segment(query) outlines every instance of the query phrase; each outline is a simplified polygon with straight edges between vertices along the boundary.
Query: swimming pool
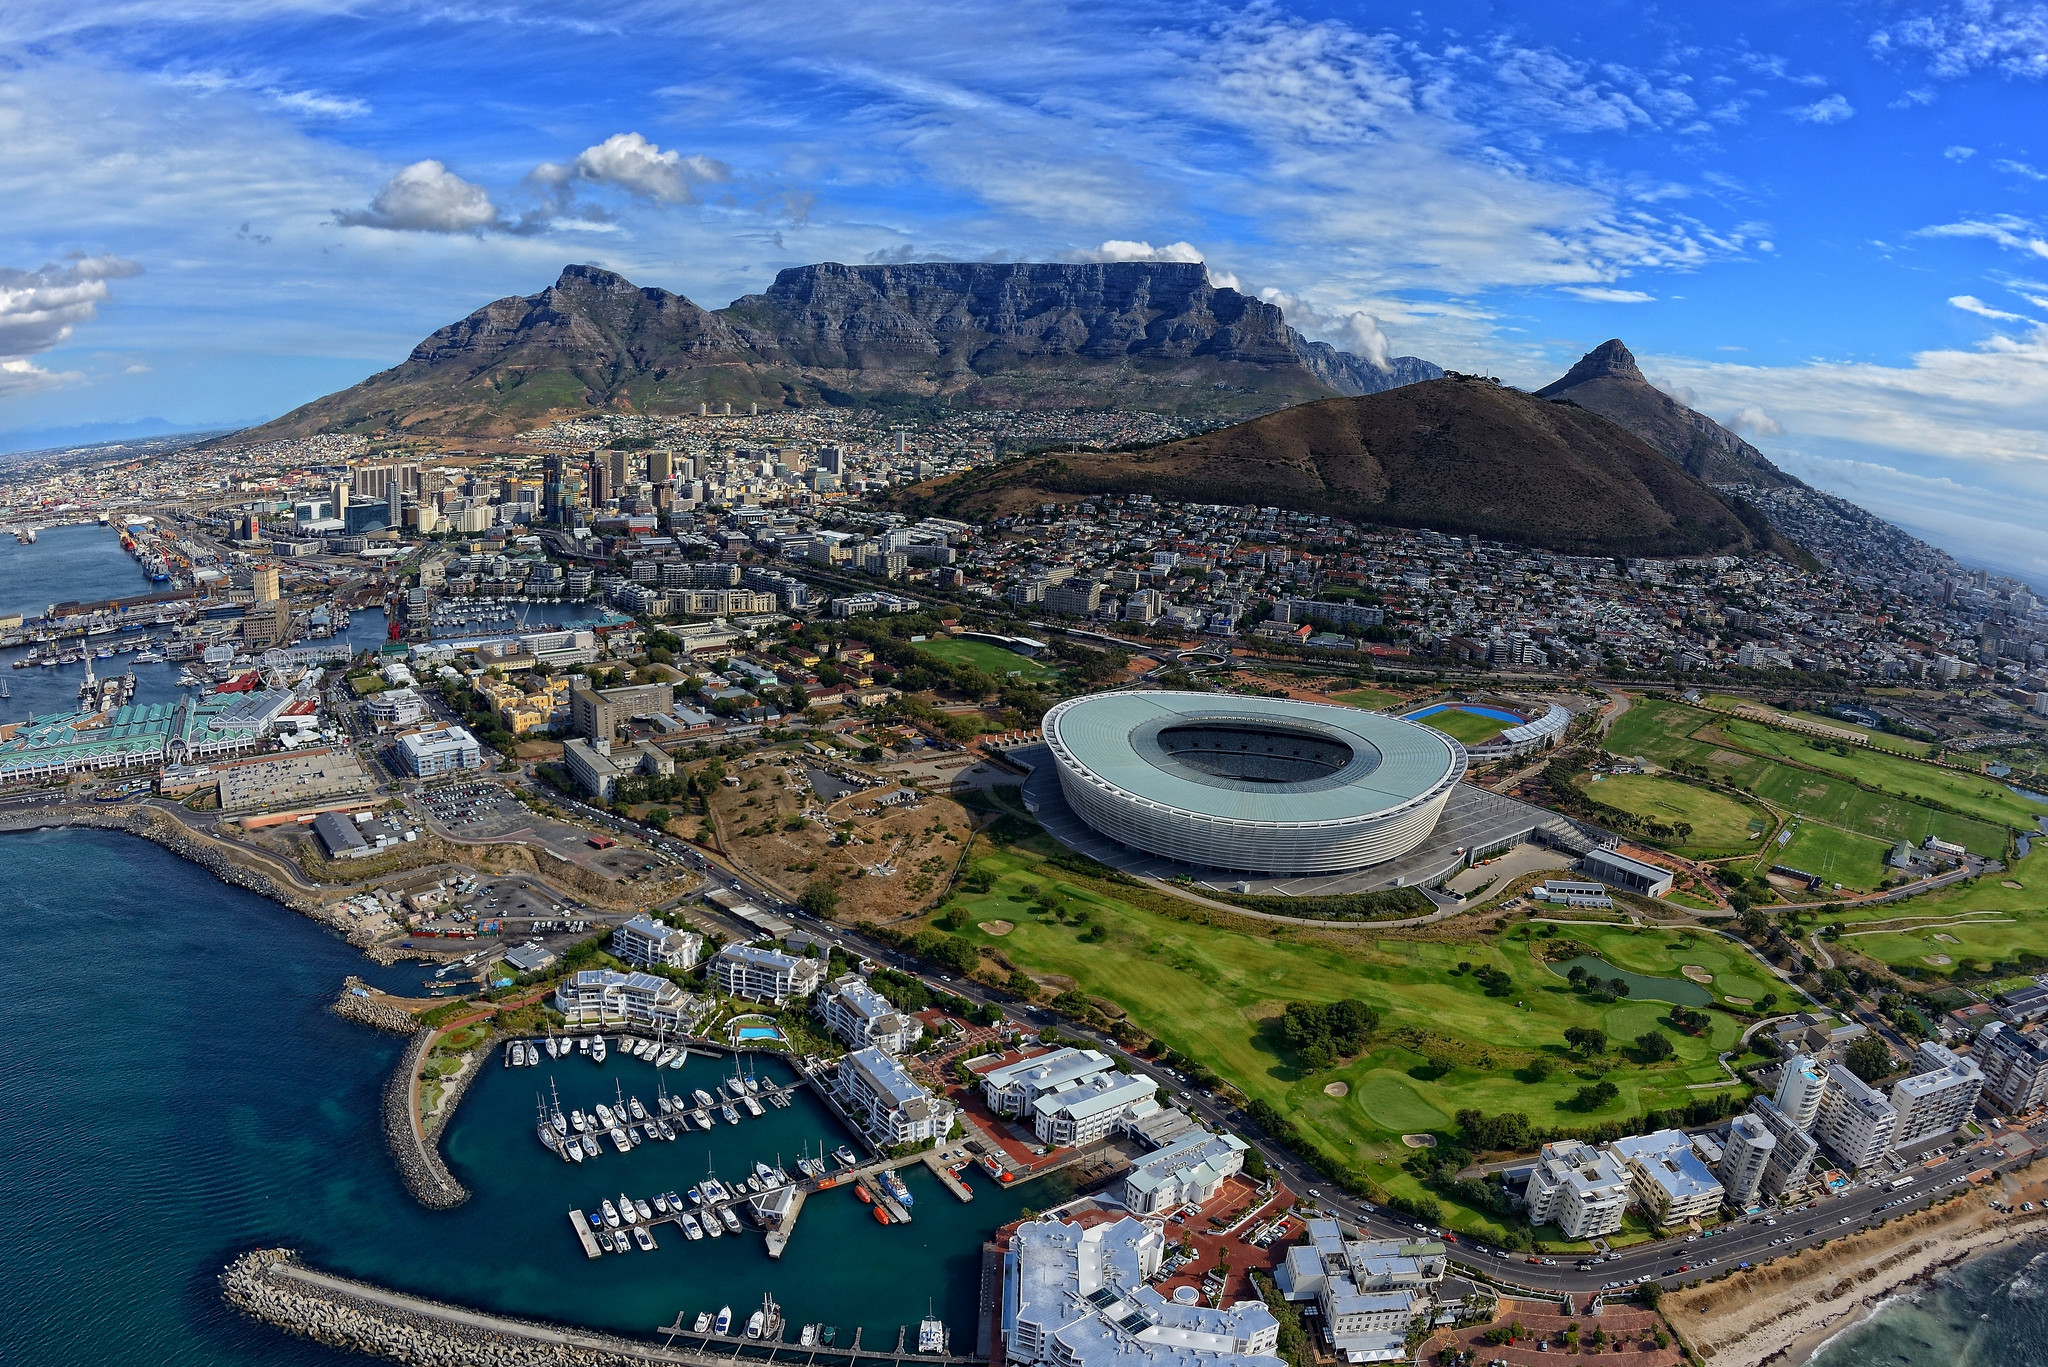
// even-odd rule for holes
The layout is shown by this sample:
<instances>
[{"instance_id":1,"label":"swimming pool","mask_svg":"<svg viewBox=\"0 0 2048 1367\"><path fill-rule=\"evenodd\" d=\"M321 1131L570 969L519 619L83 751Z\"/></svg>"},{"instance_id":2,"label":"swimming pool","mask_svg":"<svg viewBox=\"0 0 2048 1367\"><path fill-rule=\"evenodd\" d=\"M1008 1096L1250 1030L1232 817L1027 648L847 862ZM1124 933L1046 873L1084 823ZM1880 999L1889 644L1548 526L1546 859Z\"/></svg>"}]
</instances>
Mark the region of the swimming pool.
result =
<instances>
[{"instance_id":1,"label":"swimming pool","mask_svg":"<svg viewBox=\"0 0 2048 1367\"><path fill-rule=\"evenodd\" d=\"M743 1026L736 1031L736 1039L742 1042L762 1040L770 1040L779 1041L783 1038L778 1029L772 1027L752 1026Z\"/></svg>"},{"instance_id":2,"label":"swimming pool","mask_svg":"<svg viewBox=\"0 0 2048 1367\"><path fill-rule=\"evenodd\" d=\"M1418 721L1448 710L1459 710L1502 722L1510 726L1518 726L1526 724L1525 718L1503 710L1468 703L1440 703L1406 715L1405 720Z\"/></svg>"}]
</instances>

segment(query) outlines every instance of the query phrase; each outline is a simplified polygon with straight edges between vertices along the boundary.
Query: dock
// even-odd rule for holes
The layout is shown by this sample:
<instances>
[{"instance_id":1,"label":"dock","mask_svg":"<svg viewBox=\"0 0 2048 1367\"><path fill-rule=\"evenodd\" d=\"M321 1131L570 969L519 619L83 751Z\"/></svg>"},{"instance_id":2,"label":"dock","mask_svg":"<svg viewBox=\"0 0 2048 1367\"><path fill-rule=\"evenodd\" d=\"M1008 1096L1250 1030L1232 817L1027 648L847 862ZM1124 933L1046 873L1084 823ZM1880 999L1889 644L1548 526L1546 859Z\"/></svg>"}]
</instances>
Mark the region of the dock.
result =
<instances>
[{"instance_id":1,"label":"dock","mask_svg":"<svg viewBox=\"0 0 2048 1367\"><path fill-rule=\"evenodd\" d=\"M602 1252L591 1231L587 1215L582 1209L569 1211L569 1218L588 1258L597 1259L602 1258Z\"/></svg>"},{"instance_id":2,"label":"dock","mask_svg":"<svg viewBox=\"0 0 2048 1367\"><path fill-rule=\"evenodd\" d=\"M928 1367L985 1367L985 1359L944 1354L920 1354L908 1348L908 1327L899 1326L894 1349L878 1349L862 1345L862 1329L856 1328L851 1344L802 1346L780 1337L753 1339L731 1334L695 1333L681 1312L672 1324L658 1326L655 1332L664 1336L663 1349L671 1353L679 1347L700 1359L708 1358L718 1363L778 1364L788 1367L871 1367L875 1364L924 1364Z\"/></svg>"},{"instance_id":3,"label":"dock","mask_svg":"<svg viewBox=\"0 0 2048 1367\"><path fill-rule=\"evenodd\" d=\"M800 1185L792 1193L788 1209L779 1225L766 1233L766 1253L772 1259L780 1259L793 1232L806 1197L805 1191Z\"/></svg>"},{"instance_id":4,"label":"dock","mask_svg":"<svg viewBox=\"0 0 2048 1367\"><path fill-rule=\"evenodd\" d=\"M971 1202L974 1198L974 1193L947 1165L936 1151L928 1151L920 1155L925 1165L944 1186L962 1201Z\"/></svg>"},{"instance_id":5,"label":"dock","mask_svg":"<svg viewBox=\"0 0 2048 1367\"><path fill-rule=\"evenodd\" d=\"M912 1222L912 1216L909 1210L896 1200L875 1177L865 1174L858 1179L858 1184L868 1192L875 1204L886 1211L892 1223L905 1224Z\"/></svg>"}]
</instances>

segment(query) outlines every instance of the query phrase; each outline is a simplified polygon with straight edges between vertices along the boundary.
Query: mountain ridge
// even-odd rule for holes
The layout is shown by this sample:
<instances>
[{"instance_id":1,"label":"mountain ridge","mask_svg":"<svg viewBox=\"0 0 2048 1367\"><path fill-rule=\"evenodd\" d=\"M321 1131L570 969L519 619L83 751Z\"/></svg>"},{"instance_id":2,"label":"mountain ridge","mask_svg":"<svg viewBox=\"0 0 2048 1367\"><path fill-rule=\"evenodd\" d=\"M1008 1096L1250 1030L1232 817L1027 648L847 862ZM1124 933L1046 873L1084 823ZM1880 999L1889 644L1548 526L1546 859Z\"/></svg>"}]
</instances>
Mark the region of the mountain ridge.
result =
<instances>
[{"instance_id":1,"label":"mountain ridge","mask_svg":"<svg viewBox=\"0 0 2048 1367\"><path fill-rule=\"evenodd\" d=\"M1367 393L1442 374L1419 357L1397 357L1382 365L1302 337L1273 304L1212 283L1202 263L919 263L858 267L830 262L782 270L768 289L715 310L596 266L572 265L535 295L497 299L429 335L398 365L243 434L253 440L341 431L496 437L559 415L600 411L684 413L702 402L799 406L911 397L990 407L1126 407L1229 419L1336 394Z\"/></svg>"}]
</instances>

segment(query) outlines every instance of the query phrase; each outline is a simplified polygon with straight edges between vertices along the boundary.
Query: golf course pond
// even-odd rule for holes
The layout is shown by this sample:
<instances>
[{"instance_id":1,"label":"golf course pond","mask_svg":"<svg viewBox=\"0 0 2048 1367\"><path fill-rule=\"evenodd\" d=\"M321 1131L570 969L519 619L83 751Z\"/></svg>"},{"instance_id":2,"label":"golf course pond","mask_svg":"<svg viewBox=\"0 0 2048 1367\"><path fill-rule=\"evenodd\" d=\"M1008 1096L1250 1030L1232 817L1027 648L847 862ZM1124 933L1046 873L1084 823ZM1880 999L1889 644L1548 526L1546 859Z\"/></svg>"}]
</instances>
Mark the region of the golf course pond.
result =
<instances>
[{"instance_id":1,"label":"golf course pond","mask_svg":"<svg viewBox=\"0 0 2048 1367\"><path fill-rule=\"evenodd\" d=\"M1655 1000L1693 1008L1705 1007L1712 1002L1712 992L1704 985L1681 978L1647 976L1620 969L1593 955L1580 955L1571 959L1547 964L1559 977L1568 977L1573 966L1604 980L1620 979L1627 984L1629 997L1634 1000Z\"/></svg>"}]
</instances>

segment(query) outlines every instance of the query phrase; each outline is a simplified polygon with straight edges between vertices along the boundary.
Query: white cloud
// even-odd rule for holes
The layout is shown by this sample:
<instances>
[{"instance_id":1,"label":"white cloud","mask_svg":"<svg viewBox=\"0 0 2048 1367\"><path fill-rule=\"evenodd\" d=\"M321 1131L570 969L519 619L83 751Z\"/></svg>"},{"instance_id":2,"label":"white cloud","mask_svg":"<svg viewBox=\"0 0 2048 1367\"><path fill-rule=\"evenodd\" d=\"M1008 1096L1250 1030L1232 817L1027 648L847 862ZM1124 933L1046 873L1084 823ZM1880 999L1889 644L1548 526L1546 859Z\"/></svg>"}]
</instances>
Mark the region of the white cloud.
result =
<instances>
[{"instance_id":1,"label":"white cloud","mask_svg":"<svg viewBox=\"0 0 2048 1367\"><path fill-rule=\"evenodd\" d=\"M2009 76L2038 79L2048 76L2048 6L2026 0L1953 0L1929 13L1918 15L1874 33L1870 44L1880 54L1896 52L1922 53L1932 75L1955 79L1979 70L1990 70Z\"/></svg>"},{"instance_id":2,"label":"white cloud","mask_svg":"<svg viewBox=\"0 0 2048 1367\"><path fill-rule=\"evenodd\" d=\"M1203 252L1186 241L1178 241L1155 248L1150 242L1112 239L1103 242L1097 249L1076 254L1080 260L1104 262L1132 261L1199 262L1204 260Z\"/></svg>"},{"instance_id":3,"label":"white cloud","mask_svg":"<svg viewBox=\"0 0 2048 1367\"><path fill-rule=\"evenodd\" d=\"M1785 428L1759 405L1751 404L1738 409L1724 424L1731 430L1752 437L1766 437L1783 435Z\"/></svg>"},{"instance_id":4,"label":"white cloud","mask_svg":"<svg viewBox=\"0 0 2048 1367\"><path fill-rule=\"evenodd\" d=\"M1945 149L1943 154L1946 159L1959 163L1967 160L1976 154L1976 149L1967 146L1957 145L1951 145Z\"/></svg>"},{"instance_id":5,"label":"white cloud","mask_svg":"<svg viewBox=\"0 0 2048 1367\"><path fill-rule=\"evenodd\" d=\"M1998 159L1992 163L1997 169L2037 182L2048 181L2048 175L2026 163L2010 159Z\"/></svg>"},{"instance_id":6,"label":"white cloud","mask_svg":"<svg viewBox=\"0 0 2048 1367\"><path fill-rule=\"evenodd\" d=\"M571 182L618 187L639 198L666 203L694 203L696 185L727 182L733 178L729 167L709 156L685 156L674 149L664 150L637 132L613 134L603 142L585 149L571 165L544 163L533 171L534 180L553 187L567 187Z\"/></svg>"},{"instance_id":7,"label":"white cloud","mask_svg":"<svg viewBox=\"0 0 2048 1367\"><path fill-rule=\"evenodd\" d=\"M2031 221L2013 215L2002 215L1987 219L1962 220L1954 223L1934 225L1918 230L1917 235L1935 237L1964 238L1979 238L1991 241L2004 248L2043 258L2048 258L2048 237Z\"/></svg>"},{"instance_id":8,"label":"white cloud","mask_svg":"<svg viewBox=\"0 0 2048 1367\"><path fill-rule=\"evenodd\" d=\"M1260 298L1282 309L1288 323L1306 336L1362 358L1379 367L1387 366L1391 348L1380 319L1367 309L1341 306L1320 307L1308 298L1276 288L1269 287L1258 292Z\"/></svg>"},{"instance_id":9,"label":"white cloud","mask_svg":"<svg viewBox=\"0 0 2048 1367\"><path fill-rule=\"evenodd\" d=\"M1592 302L1630 304L1654 302L1656 297L1643 291L1607 287L1563 286L1562 292Z\"/></svg>"},{"instance_id":10,"label":"white cloud","mask_svg":"<svg viewBox=\"0 0 2048 1367\"><path fill-rule=\"evenodd\" d=\"M1987 318L1999 320L2020 322L2029 321L2021 315L1995 309L1973 296L1965 294L1951 297L1948 301L1951 305L1963 311Z\"/></svg>"},{"instance_id":11,"label":"white cloud","mask_svg":"<svg viewBox=\"0 0 2048 1367\"><path fill-rule=\"evenodd\" d=\"M67 340L78 325L92 320L110 294L106 281L141 274L140 265L111 256L89 256L79 253L57 263L48 263L34 270L0 268L0 357L17 358L49 350ZM26 374L30 371L17 366L15 374Z\"/></svg>"},{"instance_id":12,"label":"white cloud","mask_svg":"<svg viewBox=\"0 0 2048 1367\"><path fill-rule=\"evenodd\" d=\"M1793 108L1788 112L1798 121L1819 125L1829 125L1843 122L1853 117L1855 110L1844 96L1836 93L1810 104Z\"/></svg>"},{"instance_id":13,"label":"white cloud","mask_svg":"<svg viewBox=\"0 0 2048 1367\"><path fill-rule=\"evenodd\" d=\"M450 172L441 161L429 159L416 162L400 170L376 193L368 209L336 213L339 224L389 230L452 233L475 231L494 224L500 215L483 188Z\"/></svg>"},{"instance_id":14,"label":"white cloud","mask_svg":"<svg viewBox=\"0 0 2048 1367\"><path fill-rule=\"evenodd\" d=\"M38 367L25 358L0 359L0 399L58 386L82 378L75 372L54 372Z\"/></svg>"}]
</instances>

